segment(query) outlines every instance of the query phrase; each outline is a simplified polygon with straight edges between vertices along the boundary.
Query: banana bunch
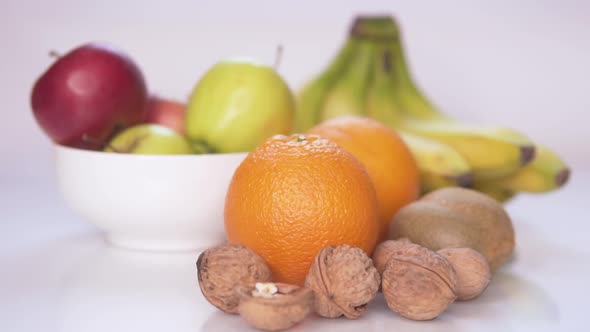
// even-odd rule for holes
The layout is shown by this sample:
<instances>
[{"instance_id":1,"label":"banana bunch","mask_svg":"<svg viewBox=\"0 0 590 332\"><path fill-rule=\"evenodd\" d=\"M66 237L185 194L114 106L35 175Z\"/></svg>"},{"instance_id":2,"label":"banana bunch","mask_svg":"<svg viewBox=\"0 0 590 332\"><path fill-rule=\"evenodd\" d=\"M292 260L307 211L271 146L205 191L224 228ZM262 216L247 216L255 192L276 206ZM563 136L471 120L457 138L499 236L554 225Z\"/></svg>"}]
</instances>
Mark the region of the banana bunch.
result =
<instances>
[{"instance_id":1,"label":"banana bunch","mask_svg":"<svg viewBox=\"0 0 590 332\"><path fill-rule=\"evenodd\" d=\"M502 127L461 123L444 114L435 107L415 84L408 69L403 50L398 25L392 17L359 17L353 23L348 38L331 64L317 77L304 86L298 95L295 125L298 132L304 132L324 120L346 115L368 116L378 120L396 131L410 148L420 169L423 193L447 186L472 187L505 202L519 192L543 192L553 190L561 186L567 181L569 174L567 166L556 154L546 147L534 144L525 136L514 130Z\"/></svg>"}]
</instances>

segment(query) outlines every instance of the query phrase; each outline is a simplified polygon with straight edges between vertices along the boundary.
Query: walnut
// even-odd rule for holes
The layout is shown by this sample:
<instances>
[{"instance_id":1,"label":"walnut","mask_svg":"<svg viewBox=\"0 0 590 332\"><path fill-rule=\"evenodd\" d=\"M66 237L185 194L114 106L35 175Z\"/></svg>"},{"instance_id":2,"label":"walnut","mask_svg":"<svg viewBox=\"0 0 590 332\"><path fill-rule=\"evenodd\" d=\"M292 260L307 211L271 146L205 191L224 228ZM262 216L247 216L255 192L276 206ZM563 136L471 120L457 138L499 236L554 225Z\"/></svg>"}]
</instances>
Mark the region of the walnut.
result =
<instances>
[{"instance_id":1,"label":"walnut","mask_svg":"<svg viewBox=\"0 0 590 332\"><path fill-rule=\"evenodd\" d=\"M280 283L256 283L255 288L249 287L240 287L236 288L236 292L239 296L240 302L238 311L241 317L245 319L249 324L259 329L270 331L276 331L288 329L304 319L312 311L313 301L313 292L308 288Z\"/></svg>"},{"instance_id":2,"label":"walnut","mask_svg":"<svg viewBox=\"0 0 590 332\"><path fill-rule=\"evenodd\" d=\"M385 299L389 308L407 318L417 320L428 320L433 319L440 315L456 298L457 278L454 270L450 263L445 258L426 248L410 243L392 253L382 276L382 288Z\"/></svg>"},{"instance_id":3,"label":"walnut","mask_svg":"<svg viewBox=\"0 0 590 332\"><path fill-rule=\"evenodd\" d=\"M199 257L196 264L197 266L199 286L203 295L214 306L227 313L237 313L238 309L239 298L235 292L235 286L255 287L256 282L265 282L271 280L271 271L262 258L249 249L242 245L236 244L228 244L211 248L203 252Z\"/></svg>"},{"instance_id":4,"label":"walnut","mask_svg":"<svg viewBox=\"0 0 590 332\"><path fill-rule=\"evenodd\" d=\"M485 257L475 250L468 248L446 248L436 252L446 258L452 265L456 272L458 281L457 288L457 294L458 300L470 300L480 295L487 287L491 279L491 274L490 267Z\"/></svg>"},{"instance_id":5,"label":"walnut","mask_svg":"<svg viewBox=\"0 0 590 332\"><path fill-rule=\"evenodd\" d=\"M391 256L397 249L402 248L406 244L411 243L410 239L404 238L396 240L388 240L381 243L376 247L373 253L372 258L375 267L381 276L387 264Z\"/></svg>"},{"instance_id":6,"label":"walnut","mask_svg":"<svg viewBox=\"0 0 590 332\"><path fill-rule=\"evenodd\" d=\"M305 285L314 291L314 308L317 314L324 317L333 318L343 315L350 319L358 318L367 311L367 305L375 296L378 290L380 282L380 277L371 260L362 249L345 245L324 247L316 256L305 281Z\"/></svg>"}]
</instances>

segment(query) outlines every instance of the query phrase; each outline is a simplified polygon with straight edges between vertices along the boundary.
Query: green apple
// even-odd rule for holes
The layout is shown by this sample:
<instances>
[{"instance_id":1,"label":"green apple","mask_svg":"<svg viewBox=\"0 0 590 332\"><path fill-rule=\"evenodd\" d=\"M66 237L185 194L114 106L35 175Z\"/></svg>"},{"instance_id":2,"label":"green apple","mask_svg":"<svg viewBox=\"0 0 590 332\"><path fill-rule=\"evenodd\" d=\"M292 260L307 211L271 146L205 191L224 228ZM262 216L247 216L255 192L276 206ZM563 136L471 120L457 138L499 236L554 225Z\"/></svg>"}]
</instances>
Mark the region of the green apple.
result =
<instances>
[{"instance_id":1,"label":"green apple","mask_svg":"<svg viewBox=\"0 0 590 332\"><path fill-rule=\"evenodd\" d=\"M112 152L136 154L189 154L194 153L188 141L182 136L173 130L162 125L148 124L143 124L127 128L113 138L103 151Z\"/></svg>"},{"instance_id":2,"label":"green apple","mask_svg":"<svg viewBox=\"0 0 590 332\"><path fill-rule=\"evenodd\" d=\"M188 102L185 120L185 132L194 150L198 153L220 153L243 152L249 151L271 136L278 134L288 134L292 129L295 111L295 104L293 95L287 84L275 70L270 66L246 59L228 59L218 63L208 70L196 85Z\"/></svg>"}]
</instances>

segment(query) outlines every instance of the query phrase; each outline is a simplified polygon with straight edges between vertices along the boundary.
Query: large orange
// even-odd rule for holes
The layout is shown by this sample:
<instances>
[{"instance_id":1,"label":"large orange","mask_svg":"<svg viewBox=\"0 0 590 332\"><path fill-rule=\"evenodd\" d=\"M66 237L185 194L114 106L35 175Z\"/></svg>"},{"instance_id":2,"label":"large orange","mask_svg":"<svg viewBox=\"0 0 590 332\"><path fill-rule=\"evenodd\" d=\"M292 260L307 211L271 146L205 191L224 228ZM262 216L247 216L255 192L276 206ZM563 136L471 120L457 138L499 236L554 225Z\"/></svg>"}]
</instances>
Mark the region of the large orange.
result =
<instances>
[{"instance_id":1,"label":"large orange","mask_svg":"<svg viewBox=\"0 0 590 332\"><path fill-rule=\"evenodd\" d=\"M397 211L403 206L417 199L420 191L419 172L416 162L411 152L400 136L391 129L377 121L369 118L352 116L345 116L326 121L309 130L308 133L315 134L333 141L345 148L355 156L366 168L374 184L379 204L381 225L380 240L386 236L389 223Z\"/></svg>"},{"instance_id":2,"label":"large orange","mask_svg":"<svg viewBox=\"0 0 590 332\"><path fill-rule=\"evenodd\" d=\"M240 243L252 249L264 259L271 269L275 281L302 285L317 251L328 245L347 244L361 248L370 255L376 244L379 228L377 200L373 185L364 167L353 155L335 143L314 135L295 134L291 136L275 136L251 151L237 169L230 183L225 202L225 227L228 240L232 243Z\"/></svg>"}]
</instances>

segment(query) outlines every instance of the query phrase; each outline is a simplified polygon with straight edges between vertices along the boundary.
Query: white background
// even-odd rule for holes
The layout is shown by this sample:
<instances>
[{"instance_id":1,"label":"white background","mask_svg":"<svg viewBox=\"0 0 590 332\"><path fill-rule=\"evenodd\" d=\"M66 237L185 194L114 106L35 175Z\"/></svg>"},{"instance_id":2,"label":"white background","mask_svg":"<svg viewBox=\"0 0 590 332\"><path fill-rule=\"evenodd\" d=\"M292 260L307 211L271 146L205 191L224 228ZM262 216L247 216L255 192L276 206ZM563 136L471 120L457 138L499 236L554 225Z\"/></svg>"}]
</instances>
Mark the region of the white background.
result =
<instances>
[{"instance_id":1,"label":"white background","mask_svg":"<svg viewBox=\"0 0 590 332\"><path fill-rule=\"evenodd\" d=\"M554 147L576 168L590 165L590 154L586 144L590 139L588 127L590 104L590 1L514 1L277 1L147 1L3 0L0 4L0 93L4 102L0 129L5 139L0 140L1 168L9 170L3 176L17 172L45 178L50 172L49 142L34 123L29 106L30 90L36 78L50 65L49 50L65 52L83 43L96 40L109 42L127 51L143 69L151 91L184 100L205 70L219 59L238 55L251 56L270 63L274 61L276 44L284 44L285 51L280 71L295 90L324 67L342 43L354 13L393 13L401 23L408 56L414 76L435 103L452 116L468 121L506 125L522 131L536 141Z\"/></svg>"},{"instance_id":2,"label":"white background","mask_svg":"<svg viewBox=\"0 0 590 332\"><path fill-rule=\"evenodd\" d=\"M590 1L231 1L78 1L70 0L0 1L0 97L3 102L0 147L0 331L109 331L159 330L194 331L227 330L243 326L237 321L216 313L203 301L194 285L194 255L167 257L128 253L105 247L95 230L68 210L55 187L53 159L50 143L34 122L29 105L29 93L36 78L51 64L48 50L63 52L88 41L107 41L127 51L143 70L152 92L183 100L206 69L220 59L232 56L251 56L272 64L277 44L282 44L285 50L280 71L295 90L325 66L341 44L354 14L393 13L401 23L407 53L415 78L436 103L450 115L473 122L502 124L518 129L536 141L555 148L573 168L572 183L562 190L542 197L522 197L508 205L519 234L518 261L498 278L486 297L472 305L461 304L438 323L416 325L374 309L379 320L365 320L347 324L338 323L338 330L386 330L387 326L419 330L497 330L496 322L507 330L553 330L576 331L585 320L589 252L583 244L589 231L586 214L587 188L590 183L589 123L590 99ZM337 328L317 321L306 326Z\"/></svg>"}]
</instances>

